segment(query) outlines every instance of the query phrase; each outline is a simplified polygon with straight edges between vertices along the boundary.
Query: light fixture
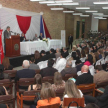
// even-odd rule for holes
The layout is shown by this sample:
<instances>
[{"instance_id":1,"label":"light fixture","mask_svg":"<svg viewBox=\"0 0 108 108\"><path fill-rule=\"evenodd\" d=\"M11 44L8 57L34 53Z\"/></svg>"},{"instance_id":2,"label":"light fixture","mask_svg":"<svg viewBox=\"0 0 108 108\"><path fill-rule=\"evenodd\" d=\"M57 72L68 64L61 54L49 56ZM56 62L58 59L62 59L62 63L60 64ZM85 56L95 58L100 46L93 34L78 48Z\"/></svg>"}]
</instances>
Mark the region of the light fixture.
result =
<instances>
[{"instance_id":1,"label":"light fixture","mask_svg":"<svg viewBox=\"0 0 108 108\"><path fill-rule=\"evenodd\" d=\"M46 1L44 0L29 0L32 1Z\"/></svg>"},{"instance_id":2,"label":"light fixture","mask_svg":"<svg viewBox=\"0 0 108 108\"><path fill-rule=\"evenodd\" d=\"M102 1L98 2L93 2L93 4L108 4L108 2L106 1Z\"/></svg>"},{"instance_id":3,"label":"light fixture","mask_svg":"<svg viewBox=\"0 0 108 108\"><path fill-rule=\"evenodd\" d=\"M97 11L86 11L84 12L92 13L99 12Z\"/></svg>"},{"instance_id":4,"label":"light fixture","mask_svg":"<svg viewBox=\"0 0 108 108\"><path fill-rule=\"evenodd\" d=\"M101 19L108 19L106 18L98 18Z\"/></svg>"},{"instance_id":5,"label":"light fixture","mask_svg":"<svg viewBox=\"0 0 108 108\"><path fill-rule=\"evenodd\" d=\"M47 4L47 6L51 6L62 5L62 3L53 3L55 4L50 3L52 4Z\"/></svg>"},{"instance_id":6,"label":"light fixture","mask_svg":"<svg viewBox=\"0 0 108 108\"><path fill-rule=\"evenodd\" d=\"M2 8L2 4L0 4L0 8Z\"/></svg>"},{"instance_id":7,"label":"light fixture","mask_svg":"<svg viewBox=\"0 0 108 108\"><path fill-rule=\"evenodd\" d=\"M73 13L75 11L63 11L63 13Z\"/></svg>"},{"instance_id":8,"label":"light fixture","mask_svg":"<svg viewBox=\"0 0 108 108\"><path fill-rule=\"evenodd\" d=\"M63 1L62 0L58 1L55 1L55 3L65 3L74 2L71 0L67 0Z\"/></svg>"},{"instance_id":9,"label":"light fixture","mask_svg":"<svg viewBox=\"0 0 108 108\"><path fill-rule=\"evenodd\" d=\"M79 5L79 3L77 2L73 2L75 3L63 3L63 5Z\"/></svg>"},{"instance_id":10,"label":"light fixture","mask_svg":"<svg viewBox=\"0 0 108 108\"><path fill-rule=\"evenodd\" d=\"M108 9L108 7L102 7L102 9Z\"/></svg>"},{"instance_id":11,"label":"light fixture","mask_svg":"<svg viewBox=\"0 0 108 108\"><path fill-rule=\"evenodd\" d=\"M82 17L89 17L89 15L79 15Z\"/></svg>"},{"instance_id":12,"label":"light fixture","mask_svg":"<svg viewBox=\"0 0 108 108\"><path fill-rule=\"evenodd\" d=\"M90 9L90 7L76 7L76 9Z\"/></svg>"},{"instance_id":13,"label":"light fixture","mask_svg":"<svg viewBox=\"0 0 108 108\"><path fill-rule=\"evenodd\" d=\"M82 13L73 13L73 15L82 15Z\"/></svg>"},{"instance_id":14,"label":"light fixture","mask_svg":"<svg viewBox=\"0 0 108 108\"><path fill-rule=\"evenodd\" d=\"M56 2L52 1L41 1L38 3L43 4L54 3Z\"/></svg>"},{"instance_id":15,"label":"light fixture","mask_svg":"<svg viewBox=\"0 0 108 108\"><path fill-rule=\"evenodd\" d=\"M104 17L108 17L108 15L100 15L98 16Z\"/></svg>"},{"instance_id":16,"label":"light fixture","mask_svg":"<svg viewBox=\"0 0 108 108\"><path fill-rule=\"evenodd\" d=\"M95 18L99 18L97 19L102 18L104 17L102 17L93 17Z\"/></svg>"},{"instance_id":17,"label":"light fixture","mask_svg":"<svg viewBox=\"0 0 108 108\"><path fill-rule=\"evenodd\" d=\"M63 10L65 8L51 8L51 10Z\"/></svg>"},{"instance_id":18,"label":"light fixture","mask_svg":"<svg viewBox=\"0 0 108 108\"><path fill-rule=\"evenodd\" d=\"M93 15L103 15L103 13L93 13Z\"/></svg>"}]
</instances>

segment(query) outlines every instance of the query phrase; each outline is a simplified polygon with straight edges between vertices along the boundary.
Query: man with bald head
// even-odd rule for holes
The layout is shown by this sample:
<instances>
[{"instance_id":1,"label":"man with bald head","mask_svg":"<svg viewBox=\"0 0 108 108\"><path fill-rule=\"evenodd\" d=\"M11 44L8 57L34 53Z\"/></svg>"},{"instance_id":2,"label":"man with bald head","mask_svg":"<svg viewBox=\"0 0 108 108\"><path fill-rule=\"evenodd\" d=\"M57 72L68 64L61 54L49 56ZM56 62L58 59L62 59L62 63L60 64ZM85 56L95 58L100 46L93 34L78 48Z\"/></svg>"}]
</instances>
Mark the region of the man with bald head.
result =
<instances>
[{"instance_id":1,"label":"man with bald head","mask_svg":"<svg viewBox=\"0 0 108 108\"><path fill-rule=\"evenodd\" d=\"M84 84L88 84L93 83L93 76L90 74L88 74L89 68L87 65L85 65L81 68L81 72L82 74L81 75L77 77L76 81L76 85Z\"/></svg>"},{"instance_id":2,"label":"man with bald head","mask_svg":"<svg viewBox=\"0 0 108 108\"><path fill-rule=\"evenodd\" d=\"M30 64L28 60L24 60L22 65L23 69L18 71L17 71L15 79L15 82L19 81L20 78L34 78L35 74L35 70L33 70L29 69ZM27 89L29 87L20 87L20 89Z\"/></svg>"}]
</instances>

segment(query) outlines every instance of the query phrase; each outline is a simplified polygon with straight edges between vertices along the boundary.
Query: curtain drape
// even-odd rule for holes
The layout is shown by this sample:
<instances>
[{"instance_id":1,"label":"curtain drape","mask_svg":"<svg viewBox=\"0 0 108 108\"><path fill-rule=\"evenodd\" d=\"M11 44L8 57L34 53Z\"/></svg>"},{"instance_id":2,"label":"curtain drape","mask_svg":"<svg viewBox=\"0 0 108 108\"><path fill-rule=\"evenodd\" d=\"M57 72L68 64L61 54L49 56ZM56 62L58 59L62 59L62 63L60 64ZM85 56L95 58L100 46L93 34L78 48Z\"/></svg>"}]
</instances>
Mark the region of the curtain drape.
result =
<instances>
[{"instance_id":1,"label":"curtain drape","mask_svg":"<svg viewBox=\"0 0 108 108\"><path fill-rule=\"evenodd\" d=\"M16 15L16 16L18 23L20 29L24 34L25 35L29 28L31 23L31 17L29 17L31 16L27 17Z\"/></svg>"}]
</instances>

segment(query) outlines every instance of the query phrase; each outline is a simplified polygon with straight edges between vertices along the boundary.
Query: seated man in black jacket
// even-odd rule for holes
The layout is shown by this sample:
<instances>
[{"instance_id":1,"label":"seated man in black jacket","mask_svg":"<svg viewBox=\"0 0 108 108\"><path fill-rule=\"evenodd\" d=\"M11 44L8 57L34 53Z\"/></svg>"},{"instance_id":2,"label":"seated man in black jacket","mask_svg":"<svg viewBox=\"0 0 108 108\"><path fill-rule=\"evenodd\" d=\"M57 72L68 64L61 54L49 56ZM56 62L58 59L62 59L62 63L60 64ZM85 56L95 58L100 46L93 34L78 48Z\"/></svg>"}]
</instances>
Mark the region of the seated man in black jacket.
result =
<instances>
[{"instance_id":1,"label":"seated man in black jacket","mask_svg":"<svg viewBox=\"0 0 108 108\"><path fill-rule=\"evenodd\" d=\"M64 47L63 49L64 57L66 58L69 54L67 48Z\"/></svg>"},{"instance_id":2,"label":"seated man in black jacket","mask_svg":"<svg viewBox=\"0 0 108 108\"><path fill-rule=\"evenodd\" d=\"M54 76L54 73L58 71L56 69L52 67L54 63L54 60L53 59L49 59L48 62L48 67L45 68L40 71L40 73L42 77L49 76Z\"/></svg>"},{"instance_id":3,"label":"seated man in black jacket","mask_svg":"<svg viewBox=\"0 0 108 108\"><path fill-rule=\"evenodd\" d=\"M76 80L76 85L84 84L88 84L93 83L93 76L90 74L88 74L89 68L87 65L84 65L84 67L83 65L81 69L82 75L78 76Z\"/></svg>"},{"instance_id":4,"label":"seated man in black jacket","mask_svg":"<svg viewBox=\"0 0 108 108\"><path fill-rule=\"evenodd\" d=\"M43 49L40 53L41 56L40 61L43 61L48 60L48 56L47 56L45 51Z\"/></svg>"},{"instance_id":5,"label":"seated man in black jacket","mask_svg":"<svg viewBox=\"0 0 108 108\"><path fill-rule=\"evenodd\" d=\"M51 58L55 58L55 56L54 49L52 47L50 50L50 54L48 55L50 59Z\"/></svg>"},{"instance_id":6,"label":"seated man in black jacket","mask_svg":"<svg viewBox=\"0 0 108 108\"><path fill-rule=\"evenodd\" d=\"M22 65L24 69L17 71L15 79L15 82L19 81L20 78L34 78L35 74L35 70L28 69L30 65L28 60L24 60L23 63L23 65ZM18 87L21 89L28 89L28 87Z\"/></svg>"}]
</instances>

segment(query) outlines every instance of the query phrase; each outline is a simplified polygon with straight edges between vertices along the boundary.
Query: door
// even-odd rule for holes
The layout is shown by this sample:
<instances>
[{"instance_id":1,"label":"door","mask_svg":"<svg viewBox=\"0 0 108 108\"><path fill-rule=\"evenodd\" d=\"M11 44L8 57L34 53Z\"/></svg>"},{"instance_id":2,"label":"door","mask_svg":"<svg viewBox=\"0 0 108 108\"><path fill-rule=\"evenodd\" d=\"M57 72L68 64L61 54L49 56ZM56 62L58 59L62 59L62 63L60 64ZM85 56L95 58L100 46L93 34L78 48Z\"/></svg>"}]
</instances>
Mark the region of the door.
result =
<instances>
[{"instance_id":1,"label":"door","mask_svg":"<svg viewBox=\"0 0 108 108\"><path fill-rule=\"evenodd\" d=\"M85 32L85 22L82 22L82 38L84 38Z\"/></svg>"},{"instance_id":2,"label":"door","mask_svg":"<svg viewBox=\"0 0 108 108\"><path fill-rule=\"evenodd\" d=\"M80 34L80 21L77 21L76 32L76 39L78 39Z\"/></svg>"}]
</instances>

